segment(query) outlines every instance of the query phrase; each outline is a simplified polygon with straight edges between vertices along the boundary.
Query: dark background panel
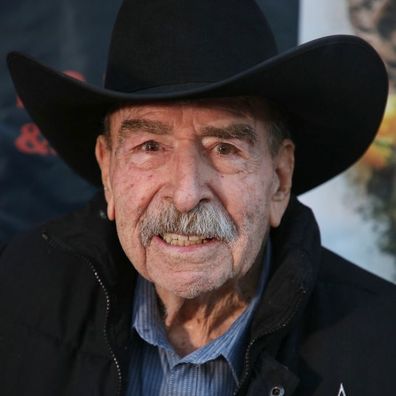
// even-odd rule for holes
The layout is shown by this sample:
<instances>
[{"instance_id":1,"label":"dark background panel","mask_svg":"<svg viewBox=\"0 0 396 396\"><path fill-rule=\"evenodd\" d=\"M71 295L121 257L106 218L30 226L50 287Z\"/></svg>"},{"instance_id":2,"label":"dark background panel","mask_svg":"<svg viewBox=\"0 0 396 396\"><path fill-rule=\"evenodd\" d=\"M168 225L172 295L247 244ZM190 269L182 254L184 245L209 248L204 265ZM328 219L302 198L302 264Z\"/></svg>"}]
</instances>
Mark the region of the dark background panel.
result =
<instances>
[{"instance_id":1,"label":"dark background panel","mask_svg":"<svg viewBox=\"0 0 396 396\"><path fill-rule=\"evenodd\" d=\"M280 52L282 52L297 45L298 39L299 17L299 0L256 0L257 3L264 12L273 31Z\"/></svg>"},{"instance_id":2,"label":"dark background panel","mask_svg":"<svg viewBox=\"0 0 396 396\"><path fill-rule=\"evenodd\" d=\"M71 71L92 83L102 85L103 73L112 25L120 3L118 0L93 2L85 0L18 0L14 2L0 2L1 33L0 50L0 222L0 240L6 240L17 232L80 206L94 194L94 188L72 172L47 144L17 99L6 65L6 53L12 50L21 51L60 71Z\"/></svg>"}]
</instances>

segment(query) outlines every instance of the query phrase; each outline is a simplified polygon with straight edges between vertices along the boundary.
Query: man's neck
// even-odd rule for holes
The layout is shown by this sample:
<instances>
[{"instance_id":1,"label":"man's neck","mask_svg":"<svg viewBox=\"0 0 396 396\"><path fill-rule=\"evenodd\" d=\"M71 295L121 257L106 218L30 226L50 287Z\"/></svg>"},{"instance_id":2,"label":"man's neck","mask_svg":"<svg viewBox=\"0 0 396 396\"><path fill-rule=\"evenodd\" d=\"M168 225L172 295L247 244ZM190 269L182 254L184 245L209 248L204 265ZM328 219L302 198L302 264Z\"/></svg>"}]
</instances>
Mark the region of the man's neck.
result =
<instances>
[{"instance_id":1,"label":"man's neck","mask_svg":"<svg viewBox=\"0 0 396 396\"><path fill-rule=\"evenodd\" d=\"M159 304L168 338L175 350L180 356L184 356L203 346L224 334L245 310L256 291L260 272L263 266L263 257L261 253L255 263L247 274L243 278L225 284L219 289L193 299L178 297L166 290L156 287L156 291L159 298Z\"/></svg>"}]
</instances>

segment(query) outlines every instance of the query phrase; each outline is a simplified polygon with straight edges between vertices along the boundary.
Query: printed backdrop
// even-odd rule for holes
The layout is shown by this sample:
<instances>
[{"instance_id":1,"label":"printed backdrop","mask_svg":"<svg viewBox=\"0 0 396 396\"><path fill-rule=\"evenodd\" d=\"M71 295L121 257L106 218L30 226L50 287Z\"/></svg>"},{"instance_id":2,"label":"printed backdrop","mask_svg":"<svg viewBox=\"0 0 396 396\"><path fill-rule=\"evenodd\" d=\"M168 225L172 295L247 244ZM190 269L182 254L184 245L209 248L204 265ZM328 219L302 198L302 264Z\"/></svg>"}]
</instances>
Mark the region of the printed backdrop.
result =
<instances>
[{"instance_id":1,"label":"printed backdrop","mask_svg":"<svg viewBox=\"0 0 396 396\"><path fill-rule=\"evenodd\" d=\"M121 0L96 0L94 8L92 2L87 0L20 0L16 2L0 2L1 38L0 49L0 241L6 241L18 232L80 206L94 194L94 188L74 174L60 159L31 120L16 96L6 68L5 59L7 51L17 50L27 53L46 64L79 79L102 85L111 28ZM328 34L340 33L357 34L367 39L377 48L387 65L391 81L391 92L386 115L377 139L361 162L347 173L301 197L316 212L322 231L324 244L360 265L389 279L395 280L396 246L395 238L396 228L396 98L396 22L395 0L256 0L266 13L275 34L279 49L283 51L302 42Z\"/></svg>"},{"instance_id":2,"label":"printed backdrop","mask_svg":"<svg viewBox=\"0 0 396 396\"><path fill-rule=\"evenodd\" d=\"M321 227L324 244L367 269L396 282L396 0L300 0L299 42L305 42L312 39L330 34L355 34L369 41L376 49L385 62L390 80L388 102L384 118L376 139L361 161L347 172L300 198L313 208Z\"/></svg>"}]
</instances>

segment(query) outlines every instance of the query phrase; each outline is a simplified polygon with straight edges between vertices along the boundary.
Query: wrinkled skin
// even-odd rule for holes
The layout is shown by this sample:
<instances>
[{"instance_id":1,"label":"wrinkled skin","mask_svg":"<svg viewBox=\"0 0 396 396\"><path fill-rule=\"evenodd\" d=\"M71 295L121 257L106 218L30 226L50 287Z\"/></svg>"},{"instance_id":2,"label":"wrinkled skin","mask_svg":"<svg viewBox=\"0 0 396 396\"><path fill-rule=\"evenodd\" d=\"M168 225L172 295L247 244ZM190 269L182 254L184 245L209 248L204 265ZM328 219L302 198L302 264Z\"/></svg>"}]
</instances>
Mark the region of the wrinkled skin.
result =
<instances>
[{"instance_id":1,"label":"wrinkled skin","mask_svg":"<svg viewBox=\"0 0 396 396\"><path fill-rule=\"evenodd\" d=\"M221 334L243 310L255 288L257 276L249 276L253 269L270 227L278 226L289 199L294 161L294 145L288 138L282 142L276 155L271 156L268 144L268 129L263 102L255 100L254 105L248 106L231 99L181 103L164 103L129 106L115 111L110 117L111 141L110 146L103 135L98 137L96 149L96 156L101 169L108 209L108 218L115 221L122 248L139 273L154 284L167 313L167 325L171 326L180 315L182 307L189 307L189 317L211 304L212 313L214 300L221 311L230 311L224 317ZM161 236L154 236L148 246L143 246L139 234L139 224L143 217L162 203L171 203L181 212L188 212L202 201L223 206L237 227L237 236L232 242L225 242L216 239L188 246L180 246L167 243ZM255 139L214 132L242 124L255 133Z\"/></svg>"}]
</instances>

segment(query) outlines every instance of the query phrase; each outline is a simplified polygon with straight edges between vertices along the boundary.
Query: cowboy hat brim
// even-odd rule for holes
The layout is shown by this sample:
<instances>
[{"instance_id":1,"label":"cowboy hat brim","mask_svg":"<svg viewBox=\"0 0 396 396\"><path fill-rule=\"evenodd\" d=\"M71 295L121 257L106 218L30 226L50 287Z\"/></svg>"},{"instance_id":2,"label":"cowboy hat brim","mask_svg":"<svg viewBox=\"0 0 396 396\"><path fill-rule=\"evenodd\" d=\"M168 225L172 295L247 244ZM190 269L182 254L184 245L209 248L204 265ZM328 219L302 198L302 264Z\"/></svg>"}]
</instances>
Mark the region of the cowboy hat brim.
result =
<instances>
[{"instance_id":1,"label":"cowboy hat brim","mask_svg":"<svg viewBox=\"0 0 396 396\"><path fill-rule=\"evenodd\" d=\"M183 99L226 97L252 95L261 96L282 106L292 115L291 135L296 145L296 165L293 181L293 193L301 194L332 178L352 165L366 150L374 138L382 118L387 98L388 80L384 64L373 48L364 41L354 36L338 35L315 40L268 59L245 71L220 81L159 86L139 91L127 93L96 87L60 73L20 53L13 52L8 55L7 61L17 91L27 110L42 132L65 162L81 176L96 185L101 185L100 173L94 154L95 139L103 130L103 120L107 112L116 105Z\"/></svg>"}]
</instances>

